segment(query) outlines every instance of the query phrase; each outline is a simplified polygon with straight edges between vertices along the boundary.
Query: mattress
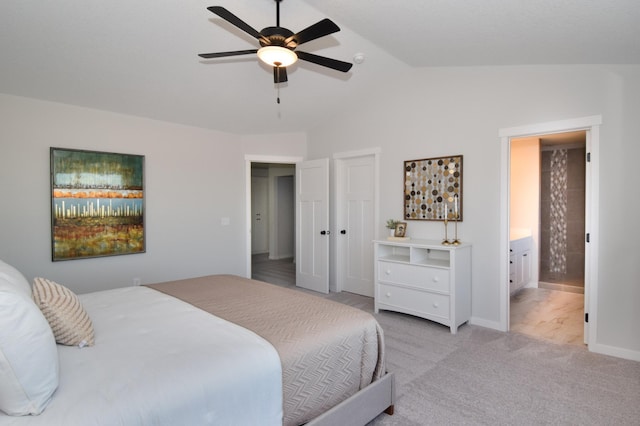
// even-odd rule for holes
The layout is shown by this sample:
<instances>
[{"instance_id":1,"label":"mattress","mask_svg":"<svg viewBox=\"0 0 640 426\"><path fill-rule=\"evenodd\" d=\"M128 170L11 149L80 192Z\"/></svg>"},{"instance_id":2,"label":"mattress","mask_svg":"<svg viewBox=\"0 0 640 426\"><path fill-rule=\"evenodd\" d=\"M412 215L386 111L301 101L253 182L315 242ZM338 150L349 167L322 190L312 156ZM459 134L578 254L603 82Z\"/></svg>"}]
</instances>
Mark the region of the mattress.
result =
<instances>
[{"instance_id":1,"label":"mattress","mask_svg":"<svg viewBox=\"0 0 640 426\"><path fill-rule=\"evenodd\" d=\"M282 370L278 354L271 344L253 332L160 292L144 287L132 287L80 295L81 301L93 321L96 339L95 346L81 348L58 345L60 368L60 383L45 411L37 416L9 417L0 412L0 425L62 425L66 426L117 425L282 425Z\"/></svg>"},{"instance_id":2,"label":"mattress","mask_svg":"<svg viewBox=\"0 0 640 426\"><path fill-rule=\"evenodd\" d=\"M174 296L215 315L256 333L272 344L278 352L281 361L283 373L284 425L303 424L346 399L382 376L385 372L384 359L384 339L382 330L373 316L363 311L319 297L232 275L215 275L205 277L155 284L149 287Z\"/></svg>"}]
</instances>

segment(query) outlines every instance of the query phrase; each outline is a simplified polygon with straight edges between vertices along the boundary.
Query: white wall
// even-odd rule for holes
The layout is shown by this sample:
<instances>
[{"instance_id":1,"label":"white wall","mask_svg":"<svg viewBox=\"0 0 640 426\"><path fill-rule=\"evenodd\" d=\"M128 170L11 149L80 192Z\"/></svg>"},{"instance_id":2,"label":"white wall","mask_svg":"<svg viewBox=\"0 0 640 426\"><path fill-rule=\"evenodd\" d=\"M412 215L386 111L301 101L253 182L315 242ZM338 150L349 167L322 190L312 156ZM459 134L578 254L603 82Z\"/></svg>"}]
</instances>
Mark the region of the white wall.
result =
<instances>
[{"instance_id":1,"label":"white wall","mask_svg":"<svg viewBox=\"0 0 640 426\"><path fill-rule=\"evenodd\" d=\"M64 284L79 293L131 285L135 276L148 283L215 273L231 273L244 275L246 269L245 154L282 154L303 155L306 151L306 140L303 134L273 135L242 137L219 132L88 109L0 94L0 258L17 267L30 279L36 276L44 276ZM73 148L145 155L146 213L146 253L122 256L55 262L51 262L50 219L49 147ZM228 227L221 224L221 218L230 218ZM193 209L182 209L185 204L194 205Z\"/></svg>"},{"instance_id":2,"label":"white wall","mask_svg":"<svg viewBox=\"0 0 640 426\"><path fill-rule=\"evenodd\" d=\"M464 222L459 225L460 237L473 243L472 321L489 326L499 323L499 267L504 260L499 255L500 145L498 129L602 114L600 138L600 180L599 267L597 344L621 349L640 360L639 324L640 228L632 222L640 208L637 186L640 170L636 163L640 157L640 66L527 66L499 67L433 68L410 70L348 104L340 105L331 123L321 123L307 136L301 134L240 136L75 107L0 95L0 257L24 271L29 279L38 274L65 283L78 292L130 285L133 276L151 282L216 272L245 273L246 247L245 155L329 157L334 153L380 147L381 195L379 233L383 236L385 219L402 216L402 165L405 160L459 154L464 155ZM51 263L50 256L49 146L103 150L146 155L147 215L147 254ZM408 227L409 236L442 238L442 224L411 221ZM184 216L175 205L175 196L182 191L201 202L204 208ZM221 217L231 217L230 227L220 226Z\"/></svg>"},{"instance_id":3,"label":"white wall","mask_svg":"<svg viewBox=\"0 0 640 426\"><path fill-rule=\"evenodd\" d=\"M511 152L510 175L511 179L510 196L510 226L513 238L518 238L514 235L531 235L533 242L531 253L531 282L524 284L530 287L538 287L540 234L539 224L540 220L540 145L537 137L515 139L511 141Z\"/></svg>"},{"instance_id":4,"label":"white wall","mask_svg":"<svg viewBox=\"0 0 640 426\"><path fill-rule=\"evenodd\" d=\"M276 205L274 225L276 225L276 233L275 250L270 253L270 258L282 259L287 258L293 258L295 254L295 175L279 176L274 177L275 194L274 199Z\"/></svg>"},{"instance_id":5,"label":"white wall","mask_svg":"<svg viewBox=\"0 0 640 426\"><path fill-rule=\"evenodd\" d=\"M384 221L389 218L400 218L403 212L402 165L405 160L460 154L464 156L463 169L464 222L459 225L459 233L463 240L473 242L473 270L472 315L475 323L498 328L500 309L499 268L504 260L499 257L500 147L498 130L502 128L599 115L603 117L600 139L600 201L603 206L619 205L625 210L613 216L610 209L602 208L600 216L598 322L598 343L627 351L630 357L640 358L640 334L635 326L640 323L640 288L637 284L640 271L639 226L629 226L640 205L637 188L640 177L640 167L634 166L640 156L640 66L523 66L507 67L429 68L413 70L397 77L352 105L346 105L350 112L334 119L330 125L320 125L309 134L309 158L330 157L332 153L374 147L381 147L381 196L379 232L384 232ZM443 223L410 221L407 234L412 237L443 238Z\"/></svg>"}]
</instances>

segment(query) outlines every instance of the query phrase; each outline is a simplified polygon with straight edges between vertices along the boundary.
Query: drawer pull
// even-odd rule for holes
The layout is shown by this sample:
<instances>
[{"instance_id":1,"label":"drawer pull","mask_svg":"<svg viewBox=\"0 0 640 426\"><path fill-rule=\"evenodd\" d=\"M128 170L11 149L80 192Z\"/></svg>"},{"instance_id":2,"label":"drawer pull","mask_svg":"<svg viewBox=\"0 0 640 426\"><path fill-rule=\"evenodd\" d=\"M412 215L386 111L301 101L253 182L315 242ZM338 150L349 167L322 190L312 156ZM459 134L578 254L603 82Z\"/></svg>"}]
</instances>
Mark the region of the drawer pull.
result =
<instances>
[{"instance_id":1,"label":"drawer pull","mask_svg":"<svg viewBox=\"0 0 640 426\"><path fill-rule=\"evenodd\" d=\"M435 308L438 308L439 306L440 305L436 302L435 302L431 305Z\"/></svg>"},{"instance_id":2,"label":"drawer pull","mask_svg":"<svg viewBox=\"0 0 640 426\"><path fill-rule=\"evenodd\" d=\"M434 276L432 279L432 281L437 283L437 282L441 281L440 280L438 276Z\"/></svg>"},{"instance_id":3,"label":"drawer pull","mask_svg":"<svg viewBox=\"0 0 640 426\"><path fill-rule=\"evenodd\" d=\"M390 275L391 274L391 270L387 269L385 272L386 275Z\"/></svg>"},{"instance_id":4,"label":"drawer pull","mask_svg":"<svg viewBox=\"0 0 640 426\"><path fill-rule=\"evenodd\" d=\"M387 292L386 295L386 297L391 297L391 293L389 292Z\"/></svg>"}]
</instances>

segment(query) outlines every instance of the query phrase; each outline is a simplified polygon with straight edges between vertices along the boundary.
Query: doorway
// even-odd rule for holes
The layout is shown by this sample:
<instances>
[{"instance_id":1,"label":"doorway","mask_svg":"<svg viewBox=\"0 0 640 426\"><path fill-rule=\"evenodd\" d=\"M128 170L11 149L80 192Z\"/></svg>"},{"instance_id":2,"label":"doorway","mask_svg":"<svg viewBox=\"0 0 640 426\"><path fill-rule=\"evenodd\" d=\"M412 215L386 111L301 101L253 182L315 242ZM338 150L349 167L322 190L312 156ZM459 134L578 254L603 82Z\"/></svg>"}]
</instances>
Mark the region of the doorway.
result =
<instances>
[{"instance_id":1,"label":"doorway","mask_svg":"<svg viewBox=\"0 0 640 426\"><path fill-rule=\"evenodd\" d=\"M586 131L576 131L511 139L510 210L510 330L562 343L583 345L585 243Z\"/></svg>"},{"instance_id":2,"label":"doorway","mask_svg":"<svg viewBox=\"0 0 640 426\"><path fill-rule=\"evenodd\" d=\"M511 140L519 138L578 131L586 131L586 149L588 161L586 165L585 204L585 224L586 236L584 278L584 340L588 346L595 345L597 328L598 260L598 208L599 190L598 181L599 164L598 160L599 150L599 131L602 120L601 116L592 116L575 119L534 124L517 127L500 129L499 134L501 141L500 224L500 269L500 306L499 316L500 328L505 331L510 330L510 298L509 283L510 269L509 265L510 251L510 208L511 186L510 182L511 168Z\"/></svg>"},{"instance_id":3,"label":"doorway","mask_svg":"<svg viewBox=\"0 0 640 426\"><path fill-rule=\"evenodd\" d=\"M265 262L260 266L276 272L267 272L268 276L274 274L274 280L257 277L264 281L283 280L295 282L295 274L290 278L290 270L295 270L294 257L295 253L293 239L295 234L294 193L294 185L295 165L303 159L298 157L245 156L246 208L246 277L253 278L254 260ZM277 263L285 267L279 269Z\"/></svg>"},{"instance_id":4,"label":"doorway","mask_svg":"<svg viewBox=\"0 0 640 426\"><path fill-rule=\"evenodd\" d=\"M379 208L378 204L379 194L379 176L380 148L333 154L337 164L349 163L352 159L368 157L368 178L373 180L374 184L372 191L375 202L368 204L366 226L367 232L358 233L354 231L354 236L364 235L364 246L359 250L354 247L353 252L363 256L363 261L373 261L372 256L366 256L367 247L372 246L371 236L378 237L374 225L379 222ZM252 277L252 234L251 229L255 214L252 210L251 193L251 171L253 163L260 163L271 164L274 168L278 165L288 164L295 166L296 180L299 180L297 176L300 171L311 165L312 161L304 162L302 158L294 157L281 157L246 155L245 160L246 192L246 222L247 226L246 233L246 277ZM329 274L328 262L326 262L327 290L329 292L329 275L331 275L331 291L341 292L345 289L341 278L342 266L334 267L339 263L336 259L337 254L340 250L335 247L336 238L331 238L331 254L333 266ZM325 232L319 232L328 236L345 237L350 234L347 223L337 218L337 231L333 232L330 231L327 217L327 223L317 224ZM302 232L301 235L306 242L304 246L315 247L310 237ZM297 261L305 257L295 254L296 262L295 266L299 267L303 262ZM342 218L340 206L331 213ZM293 277L293 285L300 285L301 281ZM295 226L299 228L300 222L294 217ZM335 194L336 188L340 193L340 189L334 186L331 191ZM367 272L369 268L363 267L358 269ZM328 177L328 159L326 159L327 174ZM361 174L356 173L351 175L360 177ZM344 229L346 234L337 232ZM347 239L342 237L341 242ZM294 236L299 232L294 231ZM323 251L315 250L314 253ZM359 182L355 180L351 184ZM276 217L282 217L279 213ZM355 241L361 241L361 237ZM326 207L328 212L328 201ZM293 186L297 186L296 181ZM336 204L341 205L341 201ZM371 232L367 231L371 227Z\"/></svg>"}]
</instances>

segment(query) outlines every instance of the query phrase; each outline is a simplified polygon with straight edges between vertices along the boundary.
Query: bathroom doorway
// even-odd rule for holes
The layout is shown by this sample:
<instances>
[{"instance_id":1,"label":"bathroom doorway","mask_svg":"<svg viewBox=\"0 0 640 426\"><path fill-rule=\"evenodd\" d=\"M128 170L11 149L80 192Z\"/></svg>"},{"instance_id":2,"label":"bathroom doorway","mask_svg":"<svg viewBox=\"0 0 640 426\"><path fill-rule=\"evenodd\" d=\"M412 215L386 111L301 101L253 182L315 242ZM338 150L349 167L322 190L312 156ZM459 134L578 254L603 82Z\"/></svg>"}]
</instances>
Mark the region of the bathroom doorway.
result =
<instances>
[{"instance_id":1,"label":"bathroom doorway","mask_svg":"<svg viewBox=\"0 0 640 426\"><path fill-rule=\"evenodd\" d=\"M512 256L511 260L510 315L511 330L561 343L584 344L585 220L586 160L586 131L576 131L511 139L510 222ZM512 285L517 276L518 280L517 286Z\"/></svg>"},{"instance_id":2,"label":"bathroom doorway","mask_svg":"<svg viewBox=\"0 0 640 426\"><path fill-rule=\"evenodd\" d=\"M499 296L500 300L499 323L502 330L507 331L512 329L510 322L510 290L509 286L510 232L511 221L510 214L510 200L511 194L510 179L512 170L511 155L512 139L579 131L585 131L587 160L585 171L586 178L585 201L585 248L583 324L584 340L589 349L596 345L598 325L598 271L599 267L598 256L599 234L599 156L601 115L524 125L516 127L498 129L501 146L500 216L500 234L499 251L501 255L500 267L500 287ZM576 293L558 292L567 295Z\"/></svg>"}]
</instances>

